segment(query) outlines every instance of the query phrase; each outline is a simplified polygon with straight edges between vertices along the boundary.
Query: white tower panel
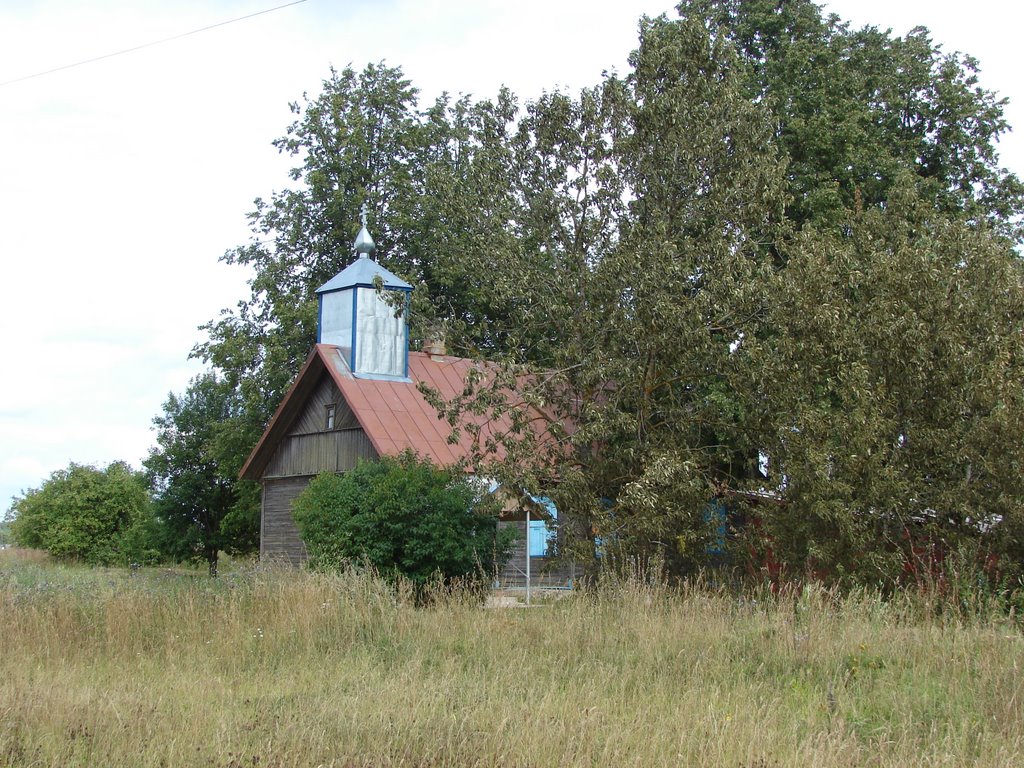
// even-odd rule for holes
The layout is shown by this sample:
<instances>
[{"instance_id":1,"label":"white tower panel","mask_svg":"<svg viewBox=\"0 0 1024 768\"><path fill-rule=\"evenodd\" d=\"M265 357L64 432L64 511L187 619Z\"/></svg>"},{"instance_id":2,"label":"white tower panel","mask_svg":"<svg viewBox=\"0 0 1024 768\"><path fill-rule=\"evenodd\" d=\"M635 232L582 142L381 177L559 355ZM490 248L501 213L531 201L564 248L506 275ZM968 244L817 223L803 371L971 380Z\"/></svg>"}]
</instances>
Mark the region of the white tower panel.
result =
<instances>
[{"instance_id":1,"label":"white tower panel","mask_svg":"<svg viewBox=\"0 0 1024 768\"><path fill-rule=\"evenodd\" d=\"M320 324L320 343L336 345L350 352L352 345L353 297L354 289L329 292L321 295Z\"/></svg>"},{"instance_id":2,"label":"white tower panel","mask_svg":"<svg viewBox=\"0 0 1024 768\"><path fill-rule=\"evenodd\" d=\"M404 306L395 307L373 288L358 287L356 291L356 328L353 373L402 377L406 376L406 324Z\"/></svg>"}]
</instances>

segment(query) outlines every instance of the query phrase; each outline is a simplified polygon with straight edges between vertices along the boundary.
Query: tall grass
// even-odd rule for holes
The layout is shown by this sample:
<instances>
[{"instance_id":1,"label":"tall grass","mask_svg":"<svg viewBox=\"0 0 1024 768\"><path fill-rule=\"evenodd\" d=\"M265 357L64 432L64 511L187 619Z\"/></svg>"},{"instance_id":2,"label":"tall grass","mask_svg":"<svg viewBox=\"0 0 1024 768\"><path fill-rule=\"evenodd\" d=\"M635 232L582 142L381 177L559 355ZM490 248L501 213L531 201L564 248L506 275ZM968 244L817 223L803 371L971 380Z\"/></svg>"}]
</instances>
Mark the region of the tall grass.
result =
<instances>
[{"instance_id":1,"label":"tall grass","mask_svg":"<svg viewBox=\"0 0 1024 768\"><path fill-rule=\"evenodd\" d=\"M366 574L329 575L259 569L215 580L148 570L133 578L120 571L70 569L8 560L0 564L0 766L462 766L689 765L764 768L771 766L1008 766L1024 764L1024 638L1011 617L976 610L936 615L919 595L885 600L869 592L843 596L811 586L792 596L734 595L698 583L678 590L634 576L531 609L485 609L465 594L438 595L431 608L416 608L410 595Z\"/></svg>"}]
</instances>

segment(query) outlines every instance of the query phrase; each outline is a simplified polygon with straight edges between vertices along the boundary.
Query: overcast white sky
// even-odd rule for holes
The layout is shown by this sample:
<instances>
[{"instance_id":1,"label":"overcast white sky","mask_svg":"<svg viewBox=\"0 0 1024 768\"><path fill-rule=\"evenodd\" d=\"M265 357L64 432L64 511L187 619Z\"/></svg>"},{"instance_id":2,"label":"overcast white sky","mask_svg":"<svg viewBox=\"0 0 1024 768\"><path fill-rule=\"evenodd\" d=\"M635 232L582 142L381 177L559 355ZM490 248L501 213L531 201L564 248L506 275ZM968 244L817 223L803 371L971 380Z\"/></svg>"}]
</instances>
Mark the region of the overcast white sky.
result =
<instances>
[{"instance_id":1,"label":"overcast white sky","mask_svg":"<svg viewBox=\"0 0 1024 768\"><path fill-rule=\"evenodd\" d=\"M217 261L223 251L248 239L245 215L255 198L287 185L287 162L269 145L291 121L287 103L317 91L329 67L383 60L402 67L428 100L442 90L492 96L503 83L525 98L560 85L572 89L595 83L603 69L624 69L640 15L671 11L671 2L648 0L310 0L298 5L126 55L0 87L0 415L0 517L10 498L72 461L98 464L121 458L138 466L152 442L151 422L170 390L181 391L200 366L187 360L201 324L246 295L245 274ZM274 7L287 0L121 0L5 0L0 6L0 83ZM836 0L826 6L857 25L873 24L902 34L917 25L927 26L947 50L964 50L982 60L982 84L1012 99L1007 115L1024 132L1024 91L1019 74L1019 34L1024 12L1006 1ZM1024 176L1024 136L1013 134L1001 144L1003 164Z\"/></svg>"}]
</instances>

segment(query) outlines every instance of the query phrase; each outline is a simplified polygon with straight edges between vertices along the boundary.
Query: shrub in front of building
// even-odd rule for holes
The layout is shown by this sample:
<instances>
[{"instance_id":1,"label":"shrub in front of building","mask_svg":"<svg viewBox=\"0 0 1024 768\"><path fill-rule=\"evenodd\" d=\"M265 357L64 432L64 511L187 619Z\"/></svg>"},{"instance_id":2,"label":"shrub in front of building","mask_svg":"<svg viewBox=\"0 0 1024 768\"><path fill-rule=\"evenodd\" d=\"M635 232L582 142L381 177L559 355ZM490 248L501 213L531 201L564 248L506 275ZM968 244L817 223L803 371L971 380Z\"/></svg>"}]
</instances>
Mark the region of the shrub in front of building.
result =
<instances>
[{"instance_id":1,"label":"shrub in front of building","mask_svg":"<svg viewBox=\"0 0 1024 768\"><path fill-rule=\"evenodd\" d=\"M364 462L344 474L324 473L313 479L296 500L292 511L309 554L310 567L318 569L338 569L353 565L372 568L389 579L407 578L419 589L440 577L446 584L462 580L483 584L489 582L508 556L515 533L508 530L499 531L494 503L472 480L460 472L438 468L408 452L396 458L387 457L375 462Z\"/></svg>"}]
</instances>

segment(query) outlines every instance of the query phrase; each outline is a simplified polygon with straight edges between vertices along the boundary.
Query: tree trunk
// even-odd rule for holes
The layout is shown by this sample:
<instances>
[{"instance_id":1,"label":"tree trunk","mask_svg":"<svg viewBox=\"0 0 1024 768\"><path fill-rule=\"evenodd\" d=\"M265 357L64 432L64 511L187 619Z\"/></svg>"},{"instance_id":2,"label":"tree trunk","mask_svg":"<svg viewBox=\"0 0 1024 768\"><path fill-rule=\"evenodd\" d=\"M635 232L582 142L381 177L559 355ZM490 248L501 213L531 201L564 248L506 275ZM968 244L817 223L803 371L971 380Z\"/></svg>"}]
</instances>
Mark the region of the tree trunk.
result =
<instances>
[{"instance_id":1,"label":"tree trunk","mask_svg":"<svg viewBox=\"0 0 1024 768\"><path fill-rule=\"evenodd\" d=\"M218 555L218 550L215 548L207 548L205 551L206 557L208 564L210 577L217 577Z\"/></svg>"}]
</instances>

